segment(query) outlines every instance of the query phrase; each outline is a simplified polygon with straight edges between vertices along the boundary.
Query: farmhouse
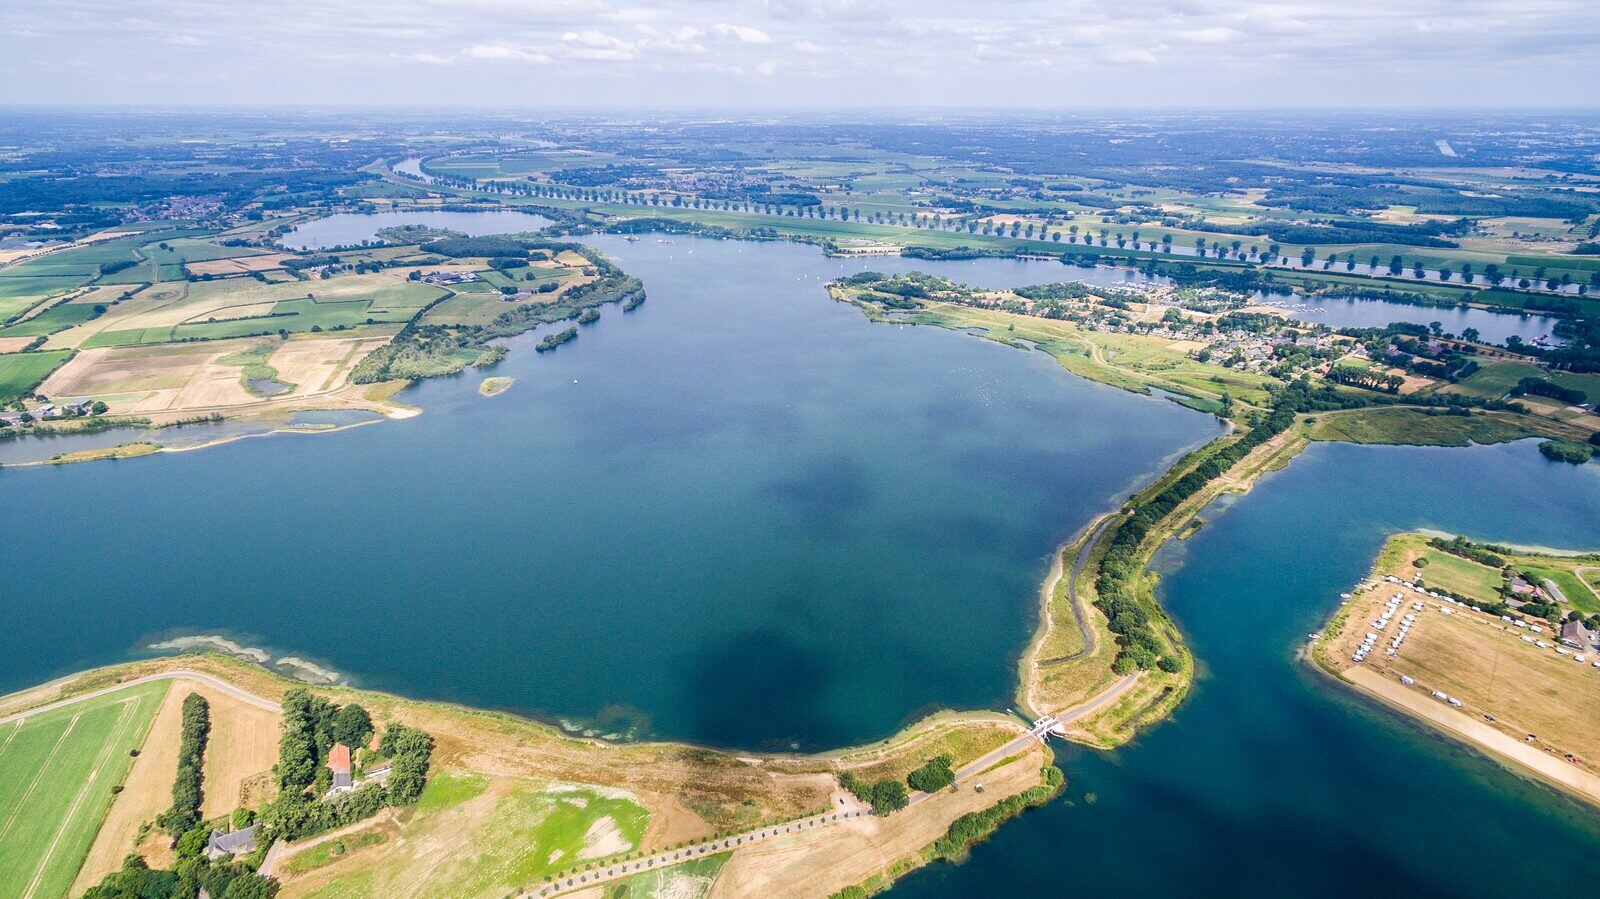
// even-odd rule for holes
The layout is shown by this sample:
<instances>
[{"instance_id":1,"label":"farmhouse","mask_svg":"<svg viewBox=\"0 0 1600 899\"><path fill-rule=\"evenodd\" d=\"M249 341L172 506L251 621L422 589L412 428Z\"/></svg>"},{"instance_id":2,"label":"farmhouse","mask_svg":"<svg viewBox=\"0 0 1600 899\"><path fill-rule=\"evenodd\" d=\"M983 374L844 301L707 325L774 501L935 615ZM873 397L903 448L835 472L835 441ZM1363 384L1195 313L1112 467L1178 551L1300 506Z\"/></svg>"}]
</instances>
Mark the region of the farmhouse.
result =
<instances>
[{"instance_id":1,"label":"farmhouse","mask_svg":"<svg viewBox=\"0 0 1600 899\"><path fill-rule=\"evenodd\" d=\"M478 281L478 275L474 272L443 272L424 275L421 280L427 283L435 285L450 285L460 283Z\"/></svg>"},{"instance_id":2,"label":"farmhouse","mask_svg":"<svg viewBox=\"0 0 1600 899\"><path fill-rule=\"evenodd\" d=\"M348 791L352 789L351 754L349 747L336 743L330 750L327 765L332 774L332 783L328 792L329 795Z\"/></svg>"},{"instance_id":3,"label":"farmhouse","mask_svg":"<svg viewBox=\"0 0 1600 899\"><path fill-rule=\"evenodd\" d=\"M253 824L247 827L228 833L214 829L209 838L205 852L208 858L214 861L227 857L246 855L254 851L256 845L257 825Z\"/></svg>"},{"instance_id":4,"label":"farmhouse","mask_svg":"<svg viewBox=\"0 0 1600 899\"><path fill-rule=\"evenodd\" d=\"M1571 647L1582 650L1594 649L1594 640L1595 636L1582 622L1575 620L1570 620L1561 626L1559 635L1561 642Z\"/></svg>"}]
</instances>

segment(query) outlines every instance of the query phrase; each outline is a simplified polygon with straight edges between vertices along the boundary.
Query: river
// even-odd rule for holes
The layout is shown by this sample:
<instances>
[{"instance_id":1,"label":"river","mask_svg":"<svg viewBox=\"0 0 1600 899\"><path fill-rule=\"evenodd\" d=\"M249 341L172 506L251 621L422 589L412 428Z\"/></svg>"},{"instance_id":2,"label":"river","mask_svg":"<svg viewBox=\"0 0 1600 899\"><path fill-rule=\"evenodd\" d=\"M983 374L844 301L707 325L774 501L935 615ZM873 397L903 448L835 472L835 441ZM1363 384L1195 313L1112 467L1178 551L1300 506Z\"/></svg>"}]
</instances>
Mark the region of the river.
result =
<instances>
[{"instance_id":1,"label":"river","mask_svg":"<svg viewBox=\"0 0 1600 899\"><path fill-rule=\"evenodd\" d=\"M542 216L508 209L489 211L410 210L378 213L340 213L312 220L296 226L283 236L280 242L287 247L305 250L318 250L332 247L357 245L376 238L377 231L390 227L417 225L453 230L474 236L535 231L551 224L551 220Z\"/></svg>"}]
</instances>

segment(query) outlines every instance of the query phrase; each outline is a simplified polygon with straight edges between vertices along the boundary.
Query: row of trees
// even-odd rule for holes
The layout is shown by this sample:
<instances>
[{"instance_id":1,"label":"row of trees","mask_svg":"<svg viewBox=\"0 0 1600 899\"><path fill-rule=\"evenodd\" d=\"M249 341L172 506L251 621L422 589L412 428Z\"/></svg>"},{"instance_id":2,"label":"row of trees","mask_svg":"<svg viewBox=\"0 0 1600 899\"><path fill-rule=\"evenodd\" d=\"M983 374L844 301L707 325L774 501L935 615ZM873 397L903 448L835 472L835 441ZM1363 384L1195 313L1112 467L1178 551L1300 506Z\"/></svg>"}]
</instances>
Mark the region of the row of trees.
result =
<instances>
[{"instance_id":1,"label":"row of trees","mask_svg":"<svg viewBox=\"0 0 1600 899\"><path fill-rule=\"evenodd\" d=\"M202 784L203 759L210 728L209 703L201 694L190 692L183 701L181 731L176 780L172 788L172 806L158 818L158 822L176 840L200 824L200 809L203 797Z\"/></svg>"},{"instance_id":2,"label":"row of trees","mask_svg":"<svg viewBox=\"0 0 1600 899\"><path fill-rule=\"evenodd\" d=\"M1144 562L1140 549L1148 534L1169 514L1213 479L1224 473L1253 449L1288 428L1298 412L1364 406L1364 401L1341 394L1331 387L1316 387L1304 376L1278 390L1272 410L1261 417L1242 437L1215 450L1196 451L1209 454L1190 471L1150 498L1136 504L1130 516L1115 529L1096 579L1097 605L1109 620L1108 628L1117 635L1119 647L1112 669L1119 674L1158 667L1171 673L1178 670L1181 662L1166 650L1164 640L1157 635L1147 607L1155 606L1142 598Z\"/></svg>"}]
</instances>

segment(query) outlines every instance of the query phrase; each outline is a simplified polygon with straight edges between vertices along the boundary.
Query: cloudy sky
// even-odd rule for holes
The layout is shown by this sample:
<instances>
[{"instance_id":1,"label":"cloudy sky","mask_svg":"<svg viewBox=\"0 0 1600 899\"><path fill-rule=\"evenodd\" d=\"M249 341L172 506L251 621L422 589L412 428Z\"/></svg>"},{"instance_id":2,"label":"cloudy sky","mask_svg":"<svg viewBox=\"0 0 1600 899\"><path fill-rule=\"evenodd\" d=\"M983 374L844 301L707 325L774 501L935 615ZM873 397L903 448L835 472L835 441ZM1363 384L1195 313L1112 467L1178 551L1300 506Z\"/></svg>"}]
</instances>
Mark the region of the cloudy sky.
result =
<instances>
[{"instance_id":1,"label":"cloudy sky","mask_svg":"<svg viewBox=\"0 0 1600 899\"><path fill-rule=\"evenodd\" d=\"M704 107L734 105L809 107L874 106L1174 107L1179 106L1600 107L1600 4L1595 0L1140 0L1129 2L962 0L5 0L0 5L0 103L291 104Z\"/></svg>"}]
</instances>

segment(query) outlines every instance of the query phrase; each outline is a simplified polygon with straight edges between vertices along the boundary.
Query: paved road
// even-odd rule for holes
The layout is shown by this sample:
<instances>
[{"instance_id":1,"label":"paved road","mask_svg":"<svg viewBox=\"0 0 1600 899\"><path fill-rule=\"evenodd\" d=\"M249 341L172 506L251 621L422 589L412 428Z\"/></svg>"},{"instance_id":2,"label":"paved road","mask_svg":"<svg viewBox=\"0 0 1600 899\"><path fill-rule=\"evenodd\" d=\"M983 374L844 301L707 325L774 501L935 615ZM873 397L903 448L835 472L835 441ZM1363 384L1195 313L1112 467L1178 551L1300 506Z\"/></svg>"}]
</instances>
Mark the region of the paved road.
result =
<instances>
[{"instance_id":1,"label":"paved road","mask_svg":"<svg viewBox=\"0 0 1600 899\"><path fill-rule=\"evenodd\" d=\"M1102 533L1121 516L1119 512L1113 512L1106 515L1083 542L1068 578L1069 600L1075 620L1083 641L1083 648L1072 654L1040 662L1039 667L1052 666L1071 662L1093 652L1096 647L1094 635L1085 618L1077 591L1078 579ZM1046 589L1054 591L1054 578Z\"/></svg>"},{"instance_id":2,"label":"paved road","mask_svg":"<svg viewBox=\"0 0 1600 899\"><path fill-rule=\"evenodd\" d=\"M19 713L0 718L0 725L23 720L34 716L112 693L139 684L162 680L193 680L198 681L251 705L276 713L282 713L281 706L266 699L247 692L235 686L210 675L190 670L177 670L150 675L119 683L115 685L70 698L54 702Z\"/></svg>"},{"instance_id":3,"label":"paved road","mask_svg":"<svg viewBox=\"0 0 1600 899\"><path fill-rule=\"evenodd\" d=\"M692 845L684 849L662 852L637 861L622 863L598 870L572 874L522 895L541 897L553 896L571 890L586 889L602 883L645 871L668 867L687 860L737 848L800 830L870 815L870 809L856 809L842 812L831 812L787 824L776 825L743 834ZM1043 741L1051 730L1099 710L1116 699L1138 679L1137 673L1122 678L1100 694L1057 715L1042 718L1025 733L958 770L955 782L960 783L988 770L995 764L1022 751L1037 741ZM930 798L931 794L918 791L909 796L908 807Z\"/></svg>"}]
</instances>

